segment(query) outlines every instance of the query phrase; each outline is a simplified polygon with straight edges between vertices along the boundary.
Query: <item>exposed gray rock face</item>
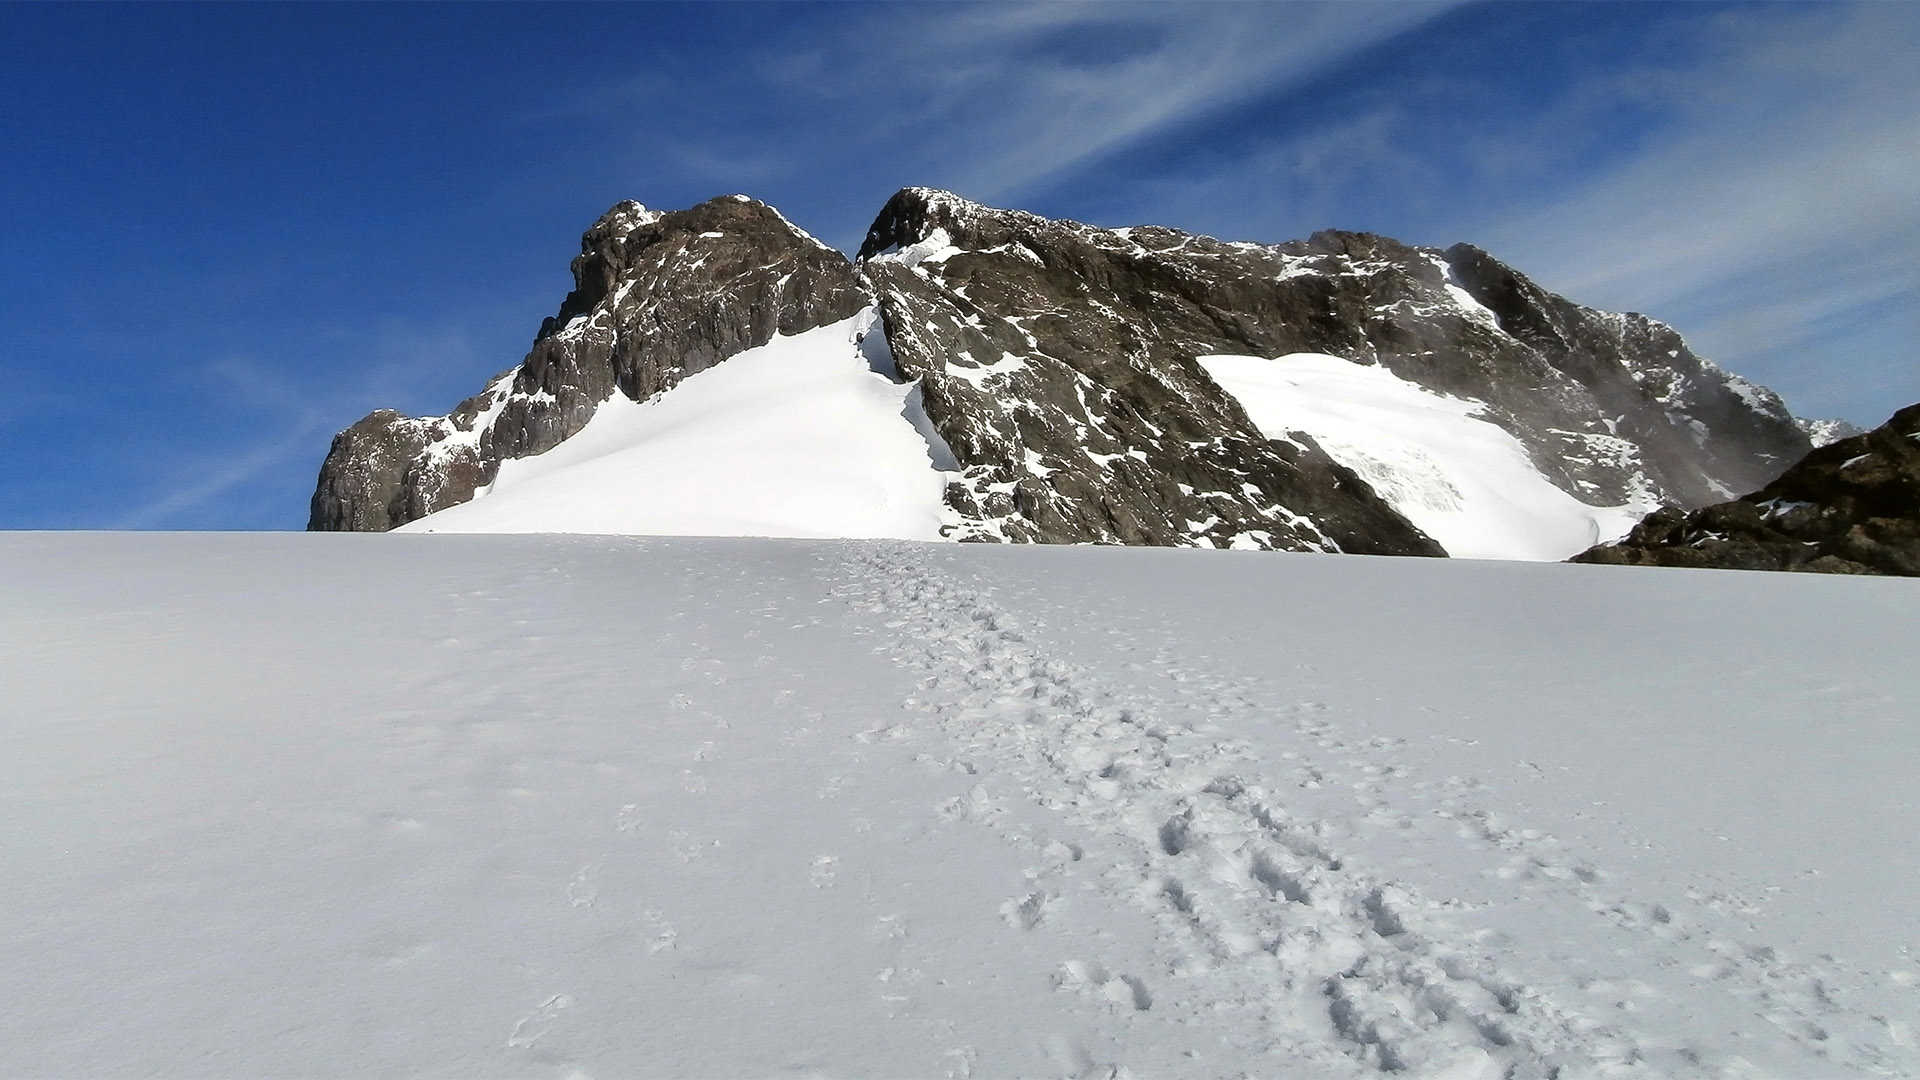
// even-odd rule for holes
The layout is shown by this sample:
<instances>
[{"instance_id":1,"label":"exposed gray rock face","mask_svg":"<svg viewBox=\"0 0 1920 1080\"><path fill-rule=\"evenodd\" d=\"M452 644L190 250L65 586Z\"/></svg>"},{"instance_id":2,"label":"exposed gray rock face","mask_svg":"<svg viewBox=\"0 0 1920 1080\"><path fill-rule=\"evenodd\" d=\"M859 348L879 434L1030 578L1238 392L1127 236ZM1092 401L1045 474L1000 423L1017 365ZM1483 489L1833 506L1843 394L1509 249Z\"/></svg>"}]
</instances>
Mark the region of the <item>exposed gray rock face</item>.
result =
<instances>
[{"instance_id":1,"label":"exposed gray rock face","mask_svg":"<svg viewBox=\"0 0 1920 1080\"><path fill-rule=\"evenodd\" d=\"M580 430L613 392L641 401L726 358L766 341L849 317L867 302L847 258L793 226L770 207L742 196L726 196L678 212L656 213L631 200L613 207L585 233L572 267L575 286L556 315L545 320L526 359L445 417L410 418L385 410L372 413L336 438L321 471L310 513L309 530L382 531L470 499L476 488L491 482L501 461L541 453Z\"/></svg>"},{"instance_id":2,"label":"exposed gray rock face","mask_svg":"<svg viewBox=\"0 0 1920 1080\"><path fill-rule=\"evenodd\" d=\"M922 380L923 405L965 473L947 496L962 517L959 539L1212 546L1434 555L1445 552L1309 439L1269 440L1204 372L1194 357L1272 340L1273 331L1311 313L1276 309L1245 261L1217 262L1240 253L1216 242L1158 229L1133 230L1132 236L977 206L943 193L912 189L896 195L883 210L859 256L880 303L888 345L902 375ZM1196 244L1202 252L1157 257Z\"/></svg>"},{"instance_id":3,"label":"exposed gray rock face","mask_svg":"<svg viewBox=\"0 0 1920 1080\"><path fill-rule=\"evenodd\" d=\"M410 518L409 506L420 485L409 483L409 473L431 443L445 439L453 430L442 420L425 420L405 417L391 410L377 410L335 436L312 499L309 529L333 531L384 531ZM472 496L470 482L465 497Z\"/></svg>"},{"instance_id":4,"label":"exposed gray rock face","mask_svg":"<svg viewBox=\"0 0 1920 1080\"><path fill-rule=\"evenodd\" d=\"M1547 455L1564 455L1569 462L1567 491L1590 502L1620 502L1640 484L1662 501L1688 507L1706 504L1765 483L1806 452L1811 442L1776 394L1695 355L1671 327L1636 313L1612 313L1581 307L1542 288L1471 245L1454 245L1443 256L1461 286L1493 315L1503 335L1552 369L1546 401L1530 401L1532 387L1514 377L1524 359L1507 346L1480 357L1480 378L1461 385L1464 395L1497 402L1504 416L1490 416L1535 449L1536 464Z\"/></svg>"},{"instance_id":5,"label":"exposed gray rock face","mask_svg":"<svg viewBox=\"0 0 1920 1080\"><path fill-rule=\"evenodd\" d=\"M1269 439L1195 359L1206 354L1328 353L1477 404L1479 416L1511 432L1547 479L1586 504L1698 507L1762 485L1809 449L1809 436L1774 395L1695 356L1673 330L1646 317L1588 310L1550 293L1476 248L1422 249L1370 234L1326 231L1282 246L1230 243L1159 227L1108 230L978 205L944 192L906 188L884 206L854 264L744 195L662 215L630 201L614 207L583 235L572 291L524 359L443 418L375 412L335 438L313 497L310 529L385 530L467 500L493 480L502 461L547 451L578 431L615 392L641 401L748 348L878 307L881 322L864 343L876 369L920 382L925 421L960 475L947 489L956 540L1157 544L1433 555L1444 551L1304 432Z\"/></svg>"},{"instance_id":6,"label":"exposed gray rock face","mask_svg":"<svg viewBox=\"0 0 1920 1080\"><path fill-rule=\"evenodd\" d=\"M1920 576L1920 403L1900 411L1879 428L1819 447L1763 489L1738 499L1685 513L1669 507L1649 516L1619 543L1594 547L1572 561L1589 563Z\"/></svg>"},{"instance_id":7,"label":"exposed gray rock face","mask_svg":"<svg viewBox=\"0 0 1920 1080\"><path fill-rule=\"evenodd\" d=\"M890 343L903 371L925 378L927 406L968 471L952 500L970 520L970 536L1166 543L1202 536L1216 543L1330 546L1343 550L1415 551L1419 545L1355 503L1327 504L1353 490L1304 436L1268 443L1254 434L1236 404L1191 362L1196 355L1318 352L1378 365L1429 389L1482 403L1481 415L1517 436L1543 475L1584 502L1701 505L1764 482L1808 450L1808 440L1776 396L1695 356L1673 330L1646 317L1593 311L1552 295L1480 250L1463 244L1442 252L1367 234L1331 232L1276 246L1224 242L1158 227L1110 230L979 206L945 192L907 188L886 205L862 248L860 262L880 298ZM1323 537L1289 523L1295 513L1319 523Z\"/></svg>"}]
</instances>

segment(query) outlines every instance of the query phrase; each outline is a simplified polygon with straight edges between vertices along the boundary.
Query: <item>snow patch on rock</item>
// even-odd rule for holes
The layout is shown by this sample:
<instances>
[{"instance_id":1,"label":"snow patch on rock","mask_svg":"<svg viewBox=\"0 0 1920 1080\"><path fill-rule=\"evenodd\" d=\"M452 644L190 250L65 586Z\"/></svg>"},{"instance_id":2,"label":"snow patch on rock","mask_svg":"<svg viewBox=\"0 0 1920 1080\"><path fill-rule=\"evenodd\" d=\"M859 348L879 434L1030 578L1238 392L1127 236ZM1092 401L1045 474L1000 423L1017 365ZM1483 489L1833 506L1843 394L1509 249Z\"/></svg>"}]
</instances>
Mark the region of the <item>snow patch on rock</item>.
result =
<instances>
[{"instance_id":1,"label":"snow patch on rock","mask_svg":"<svg viewBox=\"0 0 1920 1080\"><path fill-rule=\"evenodd\" d=\"M1208 374L1239 401L1263 434L1276 439L1303 430L1335 459L1363 477L1377 493L1456 557L1555 561L1625 534L1646 510L1636 506L1603 507L1584 504L1554 485L1535 468L1520 442L1496 424L1477 418L1480 403L1435 394L1386 370L1323 354L1301 353L1273 358L1221 355L1199 357Z\"/></svg>"}]
</instances>

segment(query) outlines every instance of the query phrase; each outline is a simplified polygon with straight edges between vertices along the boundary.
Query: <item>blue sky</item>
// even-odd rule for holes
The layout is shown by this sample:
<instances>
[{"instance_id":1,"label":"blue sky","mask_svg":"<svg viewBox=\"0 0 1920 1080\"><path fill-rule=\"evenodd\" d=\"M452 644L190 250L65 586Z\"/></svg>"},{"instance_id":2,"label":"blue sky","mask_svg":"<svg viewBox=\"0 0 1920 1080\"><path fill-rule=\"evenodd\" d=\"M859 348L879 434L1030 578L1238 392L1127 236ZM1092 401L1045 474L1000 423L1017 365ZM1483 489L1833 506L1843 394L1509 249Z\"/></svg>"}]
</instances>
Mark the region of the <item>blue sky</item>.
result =
<instances>
[{"instance_id":1,"label":"blue sky","mask_svg":"<svg viewBox=\"0 0 1920 1080\"><path fill-rule=\"evenodd\" d=\"M830 243L851 250L889 193L910 184L946 187L979 200L1109 225L1158 222L1237 239L1285 241L1327 226L1380 231L1418 244L1472 241L1582 304L1643 311L1675 324L1701 352L1782 392L1798 413L1877 423L1920 390L1920 4L1286 4L986 6L916 4L7 6L0 41L0 380L0 528L298 528L331 433L378 406L439 414L520 358L564 293L579 231L621 197L671 209L737 190L765 199Z\"/></svg>"}]
</instances>

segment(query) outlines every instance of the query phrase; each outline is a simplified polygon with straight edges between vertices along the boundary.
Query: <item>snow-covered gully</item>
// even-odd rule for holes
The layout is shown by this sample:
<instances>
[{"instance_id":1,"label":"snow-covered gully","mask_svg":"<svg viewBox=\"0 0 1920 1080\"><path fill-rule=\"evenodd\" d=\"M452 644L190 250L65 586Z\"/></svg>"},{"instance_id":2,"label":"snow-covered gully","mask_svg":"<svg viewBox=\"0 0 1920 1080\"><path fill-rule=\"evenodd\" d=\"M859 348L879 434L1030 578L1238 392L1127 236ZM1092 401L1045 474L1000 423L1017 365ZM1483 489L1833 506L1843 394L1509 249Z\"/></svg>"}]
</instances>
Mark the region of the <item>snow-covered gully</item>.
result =
<instances>
[{"instance_id":1,"label":"snow-covered gully","mask_svg":"<svg viewBox=\"0 0 1920 1080\"><path fill-rule=\"evenodd\" d=\"M1030 931L1071 915L1076 890L1132 905L1155 925L1154 965L1126 967L1099 954L1062 962L1054 983L1114 1013L1169 1014L1232 1042L1232 1057L1314 1077L1402 1072L1433 1077L1904 1075L1899 1026L1836 1002L1821 964L1789 963L1708 904L1643 901L1618 895L1608 874L1548 834L1505 821L1476 800L1477 781L1459 776L1423 780L1402 739L1352 740L1326 706L1312 701L1279 704L1240 681L1195 669L1192 654L1134 666L1158 684L1150 695L1109 687L1089 668L1051 655L1038 622L994 602L991 588L946 572L932 549L910 543L850 546L839 595L869 616L877 650L918 673L921 691L904 706L936 721L951 755L923 762L974 777L972 790L941 808L942 817L975 822L1031 856L1029 893L1009 898L1001 912L1013 928ZM1500 928L1490 905L1423 889L1419 868L1436 863L1523 885L1528 913L1523 927ZM1543 928L1563 942L1601 937L1642 970L1667 973L1660 985L1555 972ZM1691 1037L1699 994L1719 999L1706 1009L1764 1021L1710 1047ZM1334 817L1294 809L1289 790L1324 814L1327 790L1351 790L1354 810ZM1123 1059L1069 1061L1085 1076L1131 1075ZM1043 808L1040 818L1005 813L1008 798ZM1386 865L1396 843L1424 850L1419 858ZM1236 732L1264 727L1266 759ZM1350 854L1343 840L1361 837L1364 850Z\"/></svg>"}]
</instances>

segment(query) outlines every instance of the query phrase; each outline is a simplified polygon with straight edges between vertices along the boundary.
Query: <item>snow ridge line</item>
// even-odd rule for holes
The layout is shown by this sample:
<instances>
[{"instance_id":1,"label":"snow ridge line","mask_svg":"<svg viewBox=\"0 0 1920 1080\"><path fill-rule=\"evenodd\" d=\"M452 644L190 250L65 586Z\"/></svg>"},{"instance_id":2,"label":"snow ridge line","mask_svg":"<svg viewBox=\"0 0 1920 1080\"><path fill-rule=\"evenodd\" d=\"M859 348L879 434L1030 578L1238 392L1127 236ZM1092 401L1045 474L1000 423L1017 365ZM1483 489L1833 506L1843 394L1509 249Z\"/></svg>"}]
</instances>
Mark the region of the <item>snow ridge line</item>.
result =
<instances>
[{"instance_id":1,"label":"snow ridge line","mask_svg":"<svg viewBox=\"0 0 1920 1080\"><path fill-rule=\"evenodd\" d=\"M1154 918L1163 971L1114 976L1099 964L1069 964L1057 981L1147 1010L1175 1008L1194 1018L1234 1018L1224 1027L1279 1061L1352 1075L1401 1071L1539 1079L1631 1067L1648 1056L1633 1035L1574 1012L1505 974L1470 942L1452 940L1431 913L1446 908L1408 886L1351 868L1328 844L1318 824L1295 819L1258 784L1247 781L1249 750L1199 725L1171 724L1100 690L1084 671L1047 657L1027 642L1006 613L927 566L928 553L906 544L864 544L857 547L841 598L886 619L891 644L879 650L924 673L925 700L908 703L931 712L965 758L964 767L997 782L1011 780L1039 805L1059 811L1084 842L1044 844L1054 865L1035 869L1036 891L1004 908L1010 923L1031 927L1048 917L1048 874L1088 872ZM998 814L985 780L949 812L993 825ZM1008 838L1042 846L1037 838L1010 833ZM1102 856L1077 866L1088 850Z\"/></svg>"}]
</instances>

